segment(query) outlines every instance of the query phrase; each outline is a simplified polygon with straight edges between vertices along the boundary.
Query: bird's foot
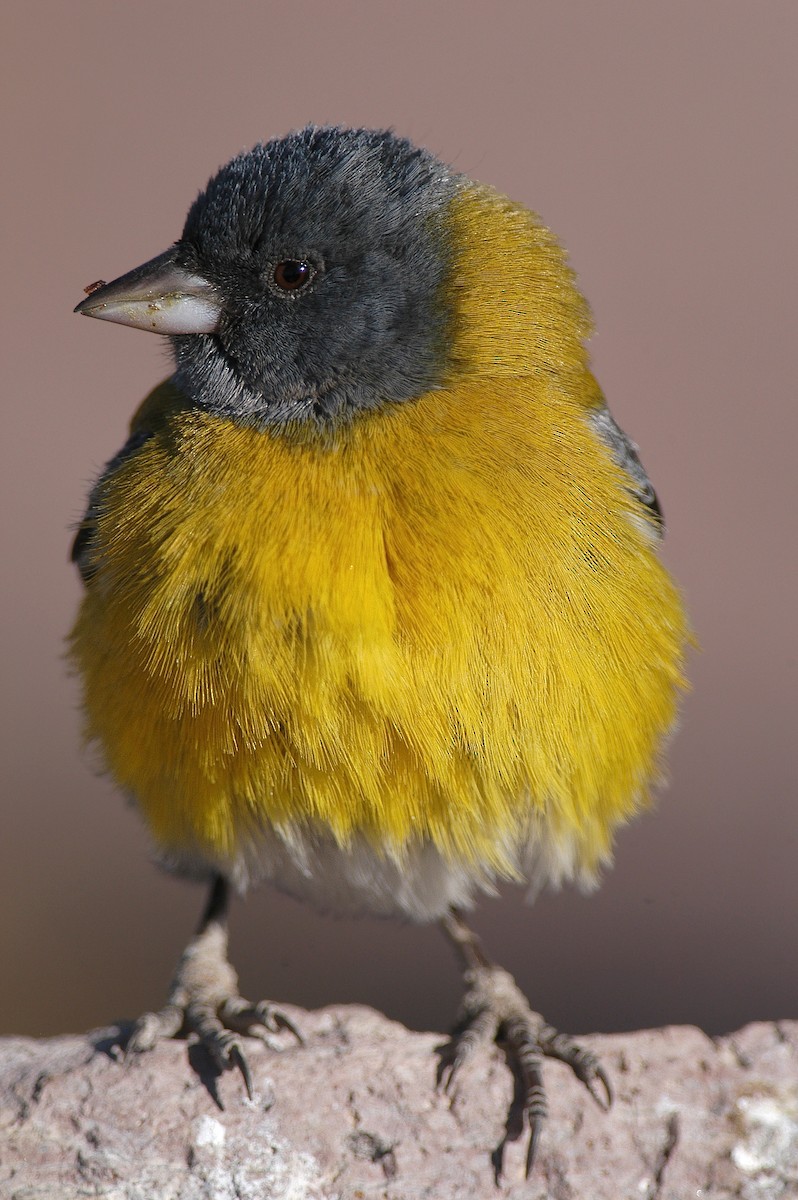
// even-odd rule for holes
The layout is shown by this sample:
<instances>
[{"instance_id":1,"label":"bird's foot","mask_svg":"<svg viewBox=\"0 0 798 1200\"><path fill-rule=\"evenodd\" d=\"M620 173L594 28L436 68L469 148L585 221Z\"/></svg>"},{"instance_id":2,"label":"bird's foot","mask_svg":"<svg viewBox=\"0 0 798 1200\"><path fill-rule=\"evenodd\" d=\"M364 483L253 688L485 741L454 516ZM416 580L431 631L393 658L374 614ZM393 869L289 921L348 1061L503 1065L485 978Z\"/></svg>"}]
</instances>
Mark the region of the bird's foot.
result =
<instances>
[{"instance_id":1,"label":"bird's foot","mask_svg":"<svg viewBox=\"0 0 798 1200\"><path fill-rule=\"evenodd\" d=\"M236 1069L240 1071L248 1097L253 1098L252 1080L243 1045L243 1037L253 1037L273 1047L272 1035L286 1030L302 1043L301 1035L286 1015L266 1002L252 1003L239 995L237 976L226 955L226 932L217 925L211 924L201 931L189 945L180 960L166 1006L159 1011L146 1013L137 1020L125 1048L125 1060L152 1049L159 1040L193 1033L208 1053L219 1071Z\"/></svg>"},{"instance_id":2,"label":"bird's foot","mask_svg":"<svg viewBox=\"0 0 798 1200\"><path fill-rule=\"evenodd\" d=\"M601 1107L608 1110L613 1098L610 1082L597 1057L565 1034L559 1032L533 1010L509 973L495 965L475 966L465 973L467 988L452 1038L442 1049L437 1082L448 1093L458 1072L477 1046L495 1040L503 1047L515 1081L514 1097L509 1110L504 1137L493 1158L497 1181L501 1175L505 1145L521 1137L526 1124L529 1132L525 1171L528 1178L533 1166L547 1107L542 1068L543 1057L556 1058L568 1065Z\"/></svg>"}]
</instances>

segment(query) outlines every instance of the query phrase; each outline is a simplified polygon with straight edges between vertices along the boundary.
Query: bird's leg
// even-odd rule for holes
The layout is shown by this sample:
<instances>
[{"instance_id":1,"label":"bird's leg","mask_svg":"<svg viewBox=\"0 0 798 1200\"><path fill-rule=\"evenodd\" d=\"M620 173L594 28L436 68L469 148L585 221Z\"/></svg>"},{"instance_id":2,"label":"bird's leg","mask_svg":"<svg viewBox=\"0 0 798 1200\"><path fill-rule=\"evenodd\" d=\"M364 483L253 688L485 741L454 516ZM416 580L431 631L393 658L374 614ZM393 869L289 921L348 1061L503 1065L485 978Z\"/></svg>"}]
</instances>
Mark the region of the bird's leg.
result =
<instances>
[{"instance_id":1,"label":"bird's leg","mask_svg":"<svg viewBox=\"0 0 798 1200\"><path fill-rule=\"evenodd\" d=\"M470 928L459 910L451 909L441 922L444 932L455 948L463 964L466 990L451 1041L443 1049L437 1079L448 1092L458 1071L477 1045L495 1040L502 1044L515 1080L515 1093L508 1117L505 1136L496 1154L495 1165L499 1176L505 1143L521 1136L525 1121L530 1129L525 1172L531 1172L547 1108L542 1069L543 1057L556 1058L568 1065L601 1107L608 1108L612 1102L612 1091L607 1075L594 1054L548 1024L539 1013L533 1011L511 975L488 958L476 933Z\"/></svg>"},{"instance_id":2,"label":"bird's leg","mask_svg":"<svg viewBox=\"0 0 798 1200\"><path fill-rule=\"evenodd\" d=\"M241 1072L248 1096L252 1096L251 1075L243 1052L242 1035L255 1037L269 1044L269 1035L285 1029L301 1041L301 1036L287 1017L266 1002L252 1003L239 996L237 975L227 957L227 914L229 902L229 884L218 874L213 880L207 904L197 932L180 957L165 1007L158 1012L145 1013L136 1023L126 1047L126 1055L133 1055L151 1049L159 1040L176 1036L180 1032L196 1034L220 1070L236 1068Z\"/></svg>"}]
</instances>

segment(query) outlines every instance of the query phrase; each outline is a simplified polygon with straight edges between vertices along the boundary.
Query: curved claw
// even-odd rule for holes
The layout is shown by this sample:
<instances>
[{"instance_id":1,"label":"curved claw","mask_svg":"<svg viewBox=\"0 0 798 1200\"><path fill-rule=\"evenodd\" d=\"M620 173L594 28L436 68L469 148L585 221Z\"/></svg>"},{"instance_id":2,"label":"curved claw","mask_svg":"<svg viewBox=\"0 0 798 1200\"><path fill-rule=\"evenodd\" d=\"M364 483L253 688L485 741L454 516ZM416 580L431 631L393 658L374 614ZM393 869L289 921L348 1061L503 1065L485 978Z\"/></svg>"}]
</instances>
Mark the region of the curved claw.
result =
<instances>
[{"instance_id":1,"label":"curved claw","mask_svg":"<svg viewBox=\"0 0 798 1200\"><path fill-rule=\"evenodd\" d=\"M441 1074L441 1082L444 1093L448 1096L451 1095L452 1089L457 1075L462 1064L462 1059L456 1058L452 1062L447 1064Z\"/></svg>"},{"instance_id":2,"label":"curved claw","mask_svg":"<svg viewBox=\"0 0 798 1200\"><path fill-rule=\"evenodd\" d=\"M448 1091L448 1087L452 1072L452 1065L450 1060L446 1056L447 1046L444 1045L435 1049L439 1055L439 1059L436 1069L435 1085L437 1090Z\"/></svg>"},{"instance_id":3,"label":"curved claw","mask_svg":"<svg viewBox=\"0 0 798 1200\"><path fill-rule=\"evenodd\" d=\"M303 1036L291 1020L285 1014L278 1010L272 1010L271 1017L275 1032L285 1030L291 1034L300 1046L305 1044Z\"/></svg>"},{"instance_id":4,"label":"curved claw","mask_svg":"<svg viewBox=\"0 0 798 1200\"><path fill-rule=\"evenodd\" d=\"M614 1095L611 1083L606 1073L601 1065L596 1064L593 1078L584 1081L588 1091L600 1108L604 1111L608 1111L612 1106L614 1099ZM600 1094L595 1085L596 1079L600 1082L604 1090L604 1095Z\"/></svg>"},{"instance_id":5,"label":"curved claw","mask_svg":"<svg viewBox=\"0 0 798 1200\"><path fill-rule=\"evenodd\" d=\"M534 1166L541 1133L543 1125L543 1119L541 1116L531 1117L529 1124L530 1129L529 1140L526 1158L525 1174L525 1178L529 1179Z\"/></svg>"},{"instance_id":6,"label":"curved claw","mask_svg":"<svg viewBox=\"0 0 798 1200\"><path fill-rule=\"evenodd\" d=\"M450 1095L454 1081L467 1056L463 1051L461 1039L455 1039L438 1048L440 1058L436 1071L436 1088L443 1091L446 1096Z\"/></svg>"},{"instance_id":7,"label":"curved claw","mask_svg":"<svg viewBox=\"0 0 798 1200\"><path fill-rule=\"evenodd\" d=\"M228 1060L229 1067L238 1069L241 1073L248 1100L253 1101L253 1090L251 1073L245 1057L241 1049L237 1044L233 1044L229 1049Z\"/></svg>"}]
</instances>

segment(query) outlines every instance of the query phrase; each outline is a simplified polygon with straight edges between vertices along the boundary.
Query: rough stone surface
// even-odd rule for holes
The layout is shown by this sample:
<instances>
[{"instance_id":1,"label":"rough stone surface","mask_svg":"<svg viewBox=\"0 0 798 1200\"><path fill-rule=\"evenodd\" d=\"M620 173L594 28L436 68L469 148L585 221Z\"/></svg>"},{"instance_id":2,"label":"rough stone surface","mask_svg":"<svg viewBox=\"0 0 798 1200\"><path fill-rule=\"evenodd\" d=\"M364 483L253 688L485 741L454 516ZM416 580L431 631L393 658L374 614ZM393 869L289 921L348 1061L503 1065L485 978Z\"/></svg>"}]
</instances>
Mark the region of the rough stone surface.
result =
<instances>
[{"instance_id":1,"label":"rough stone surface","mask_svg":"<svg viewBox=\"0 0 798 1200\"><path fill-rule=\"evenodd\" d=\"M613 1074L617 1101L608 1116L600 1111L560 1063L545 1065L551 1110L532 1179L523 1182L523 1143L508 1146L501 1183L496 1186L491 1156L501 1140L512 1085L500 1051L486 1048L467 1063L450 1097L435 1092L434 1081L440 1035L412 1033L367 1008L341 1007L310 1013L287 1009L307 1037L304 1048L288 1044L280 1053L252 1041L249 1056L257 1095L249 1102L236 1075L216 1076L202 1050L182 1042L168 1042L126 1067L113 1057L119 1029L39 1041L25 1038L0 1040L0 1196L5 1200L74 1200L78 1197L133 1200L484 1200L493 1196L533 1200L777 1200L798 1197L798 1022L762 1023L716 1041L689 1027L585 1038Z\"/></svg>"}]
</instances>

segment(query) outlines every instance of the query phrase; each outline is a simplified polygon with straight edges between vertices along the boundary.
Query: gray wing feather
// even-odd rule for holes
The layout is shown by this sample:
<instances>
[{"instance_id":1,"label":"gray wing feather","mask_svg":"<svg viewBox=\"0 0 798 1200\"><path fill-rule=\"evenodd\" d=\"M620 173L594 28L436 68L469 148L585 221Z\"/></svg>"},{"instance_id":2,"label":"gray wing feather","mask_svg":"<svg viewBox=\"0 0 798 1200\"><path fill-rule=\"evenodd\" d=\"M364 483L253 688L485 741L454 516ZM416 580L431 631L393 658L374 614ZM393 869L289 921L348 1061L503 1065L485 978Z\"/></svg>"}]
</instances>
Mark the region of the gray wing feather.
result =
<instances>
[{"instance_id":1,"label":"gray wing feather","mask_svg":"<svg viewBox=\"0 0 798 1200\"><path fill-rule=\"evenodd\" d=\"M625 473L629 481L629 489L635 497L649 512L654 520L654 526L661 537L664 532L664 519L657 495L639 458L637 445L628 437L615 421L605 404L591 411L589 419L594 430L610 451L615 462Z\"/></svg>"}]
</instances>

